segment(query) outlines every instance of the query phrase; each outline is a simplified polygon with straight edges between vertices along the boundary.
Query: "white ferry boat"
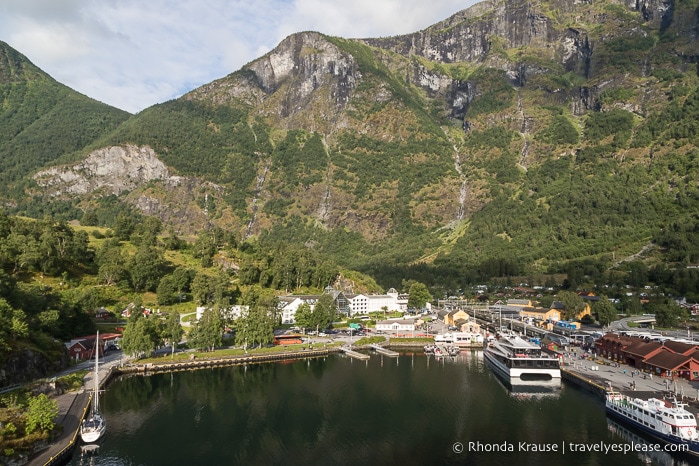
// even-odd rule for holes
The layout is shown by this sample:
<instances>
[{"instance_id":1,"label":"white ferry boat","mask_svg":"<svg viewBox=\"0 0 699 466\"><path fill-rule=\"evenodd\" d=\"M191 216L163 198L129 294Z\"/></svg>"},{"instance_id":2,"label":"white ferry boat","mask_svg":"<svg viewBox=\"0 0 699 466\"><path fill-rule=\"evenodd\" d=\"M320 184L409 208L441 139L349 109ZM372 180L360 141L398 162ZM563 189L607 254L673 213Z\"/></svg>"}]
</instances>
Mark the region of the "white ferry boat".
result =
<instances>
[{"instance_id":1,"label":"white ferry boat","mask_svg":"<svg viewBox=\"0 0 699 466\"><path fill-rule=\"evenodd\" d=\"M680 445L687 445L688 453L699 456L699 434L697 430L697 419L693 414L685 409L686 404L678 402L676 399L672 401L650 398L646 400L638 398L633 398L608 389L606 396L605 410L611 417L624 422L657 439L665 442Z\"/></svg>"},{"instance_id":2,"label":"white ferry boat","mask_svg":"<svg viewBox=\"0 0 699 466\"><path fill-rule=\"evenodd\" d=\"M496 373L504 378L513 385L521 381L554 380L560 382L561 376L559 360L554 356L550 355L537 346L517 336L511 336L492 341L485 347L484 356Z\"/></svg>"}]
</instances>

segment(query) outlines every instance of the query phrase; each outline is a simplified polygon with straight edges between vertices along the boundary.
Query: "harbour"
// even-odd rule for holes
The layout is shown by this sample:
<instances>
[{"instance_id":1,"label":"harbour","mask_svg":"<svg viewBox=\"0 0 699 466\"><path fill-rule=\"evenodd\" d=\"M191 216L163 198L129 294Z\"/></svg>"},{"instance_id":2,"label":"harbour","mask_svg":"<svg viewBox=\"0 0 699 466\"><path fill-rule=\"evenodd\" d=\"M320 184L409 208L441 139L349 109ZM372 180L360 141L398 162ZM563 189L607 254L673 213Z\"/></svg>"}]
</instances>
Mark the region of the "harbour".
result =
<instances>
[{"instance_id":1,"label":"harbour","mask_svg":"<svg viewBox=\"0 0 699 466\"><path fill-rule=\"evenodd\" d=\"M608 429L603 403L597 395L564 382L552 397L550 392L505 387L485 363L482 351L463 351L454 357L438 358L416 351L402 351L398 359L374 354L360 364L353 364L353 359L336 354L281 363L247 364L183 372L153 373L145 377L127 376L115 379L101 402L111 428L97 452L90 453L92 464L191 464L199 462L214 464L321 464L377 463L390 464L506 464L524 453L529 464L592 464L643 465L638 455L609 452L567 453L564 459L560 449L579 442L613 444L625 442ZM76 451L70 465L84 464L86 454ZM559 446L557 451L544 451L543 444ZM495 445L512 445L502 451ZM156 445L175 445L163 450ZM183 452L179 444L190 445Z\"/></svg>"},{"instance_id":2,"label":"harbour","mask_svg":"<svg viewBox=\"0 0 699 466\"><path fill-rule=\"evenodd\" d=\"M172 380L182 374L228 370L243 370L243 374L257 371L256 366L304 366L308 369L337 359L345 361L360 360L364 363L356 366L369 371L378 364L381 370L391 373L393 365L390 361L395 359L395 365L404 364L408 360L411 368L419 372L422 365L429 370L451 368L461 366L467 369L462 383L469 384L471 378L478 380L485 374L505 391L510 400L545 400L557 406L564 395L572 391L595 401L597 406L592 408L604 415L604 397L608 383L628 393L633 392L629 384L633 374L624 371L615 364L596 365L591 360L583 360L581 350L573 348L566 356L561 371L562 385L559 378L554 386L541 381L519 384L503 382L486 362L482 350L462 350L451 355L436 356L417 346L410 348L396 347L400 352L379 346L380 351L370 345L363 347L333 347L310 350L220 358L203 358L181 362L169 363L165 357L162 364L148 364L113 367L104 378L114 380L105 397L122 383L136 375L151 380L155 377L166 376ZM639 379L637 396L656 395L665 388L660 380ZM32 461L32 464L65 464L68 447L76 447L78 443L74 435L69 444L61 449L61 456L52 456L50 461ZM99 456L99 451L85 452L76 448L71 464L75 464L75 457L81 457L89 453L93 456ZM679 388L675 382L675 394L682 397L691 391L680 382ZM78 402L77 396L75 402L84 404L82 415L86 412L89 397ZM392 385L391 378L376 383ZM411 383L412 374L401 382ZM437 384L442 382L438 379L430 382ZM680 458L676 464L684 464ZM549 420L542 419L543 424Z\"/></svg>"}]
</instances>

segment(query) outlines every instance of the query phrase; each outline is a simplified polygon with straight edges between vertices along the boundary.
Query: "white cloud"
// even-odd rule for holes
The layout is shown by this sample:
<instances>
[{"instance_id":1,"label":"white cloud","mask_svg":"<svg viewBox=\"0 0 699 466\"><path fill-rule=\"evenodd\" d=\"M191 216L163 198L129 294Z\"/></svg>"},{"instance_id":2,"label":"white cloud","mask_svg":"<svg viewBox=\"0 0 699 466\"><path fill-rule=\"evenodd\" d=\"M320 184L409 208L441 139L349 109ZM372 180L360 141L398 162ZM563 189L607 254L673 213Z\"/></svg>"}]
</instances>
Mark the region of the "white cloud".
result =
<instances>
[{"instance_id":1,"label":"white cloud","mask_svg":"<svg viewBox=\"0 0 699 466\"><path fill-rule=\"evenodd\" d=\"M230 73L272 49L287 35L306 30L315 30L326 34L350 38L388 36L418 31L473 4L475 0L352 0L147 0L3 0L0 4L0 37L57 80L93 98L132 112L177 97L194 88Z\"/></svg>"}]
</instances>

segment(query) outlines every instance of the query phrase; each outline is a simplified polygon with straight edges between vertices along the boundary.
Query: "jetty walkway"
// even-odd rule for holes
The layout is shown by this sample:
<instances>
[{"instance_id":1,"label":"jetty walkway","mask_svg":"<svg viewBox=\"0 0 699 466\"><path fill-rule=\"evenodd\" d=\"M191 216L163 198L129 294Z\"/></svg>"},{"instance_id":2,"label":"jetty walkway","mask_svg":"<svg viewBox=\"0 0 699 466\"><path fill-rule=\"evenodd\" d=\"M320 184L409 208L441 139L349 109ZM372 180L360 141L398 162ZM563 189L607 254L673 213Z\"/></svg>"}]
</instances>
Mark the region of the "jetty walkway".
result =
<instances>
[{"instance_id":1,"label":"jetty walkway","mask_svg":"<svg viewBox=\"0 0 699 466\"><path fill-rule=\"evenodd\" d=\"M368 345L378 353L389 357L398 357L399 353L395 351L385 348L377 344Z\"/></svg>"},{"instance_id":2,"label":"jetty walkway","mask_svg":"<svg viewBox=\"0 0 699 466\"><path fill-rule=\"evenodd\" d=\"M367 354L358 352L348 347L343 346L339 348L343 353L352 358L362 360L367 360L371 357Z\"/></svg>"}]
</instances>

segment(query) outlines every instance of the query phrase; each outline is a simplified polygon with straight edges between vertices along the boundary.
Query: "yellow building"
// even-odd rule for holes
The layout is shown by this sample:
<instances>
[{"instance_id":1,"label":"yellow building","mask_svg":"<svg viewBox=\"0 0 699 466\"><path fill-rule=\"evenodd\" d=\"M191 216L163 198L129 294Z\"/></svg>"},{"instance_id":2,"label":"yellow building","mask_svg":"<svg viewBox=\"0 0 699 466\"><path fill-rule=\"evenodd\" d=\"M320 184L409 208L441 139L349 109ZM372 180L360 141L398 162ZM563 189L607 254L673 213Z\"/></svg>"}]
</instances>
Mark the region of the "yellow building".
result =
<instances>
[{"instance_id":1,"label":"yellow building","mask_svg":"<svg viewBox=\"0 0 699 466\"><path fill-rule=\"evenodd\" d=\"M455 310L448 313L444 316L444 323L449 326L456 326L456 321L461 320L467 321L470 320L470 316L465 311L461 310Z\"/></svg>"},{"instance_id":2,"label":"yellow building","mask_svg":"<svg viewBox=\"0 0 699 466\"><path fill-rule=\"evenodd\" d=\"M586 315L591 315L591 308L589 303L586 301L591 298L582 297L586 300L584 309L574 316L569 316L569 320L578 320L582 319ZM559 311L561 315L567 315L565 312L565 307L562 302L558 301L554 301L550 307Z\"/></svg>"},{"instance_id":3,"label":"yellow building","mask_svg":"<svg viewBox=\"0 0 699 466\"><path fill-rule=\"evenodd\" d=\"M561 315L559 310L552 308L550 309L534 307L526 307L521 310L519 314L521 318L530 318L539 321L544 322L548 320L553 321L557 321L561 319Z\"/></svg>"}]
</instances>

